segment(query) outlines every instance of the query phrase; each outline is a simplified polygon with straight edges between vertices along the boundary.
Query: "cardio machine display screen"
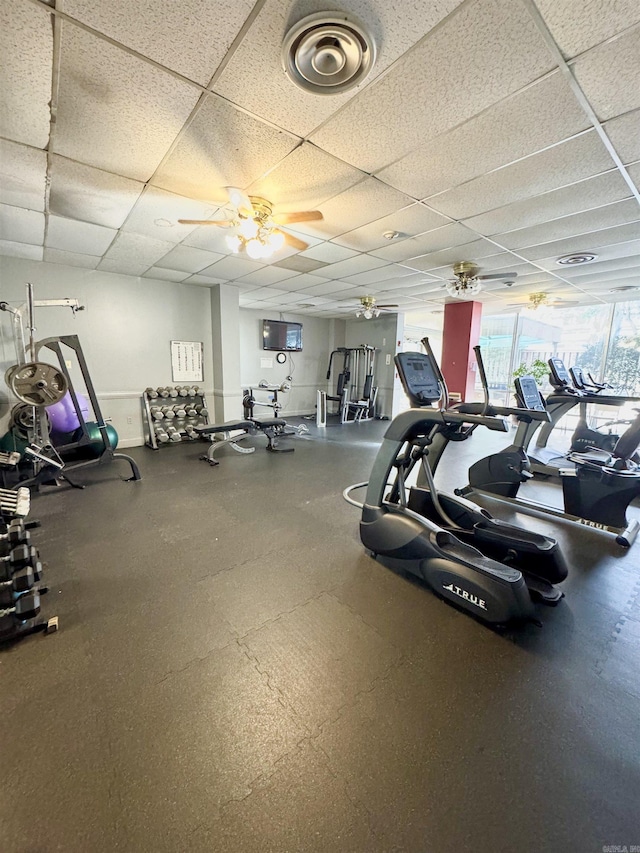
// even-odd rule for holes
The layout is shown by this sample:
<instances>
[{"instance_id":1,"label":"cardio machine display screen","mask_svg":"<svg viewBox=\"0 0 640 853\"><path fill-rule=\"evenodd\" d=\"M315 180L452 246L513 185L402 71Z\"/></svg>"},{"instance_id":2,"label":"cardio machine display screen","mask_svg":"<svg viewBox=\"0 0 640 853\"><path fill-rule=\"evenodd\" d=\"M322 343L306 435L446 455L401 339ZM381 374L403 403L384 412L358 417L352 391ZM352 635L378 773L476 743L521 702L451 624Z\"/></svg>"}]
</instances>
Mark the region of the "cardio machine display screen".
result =
<instances>
[{"instance_id":1,"label":"cardio machine display screen","mask_svg":"<svg viewBox=\"0 0 640 853\"><path fill-rule=\"evenodd\" d=\"M415 353L399 353L395 358L396 366L404 389L413 406L425 405L437 401L441 395L441 389L431 359L425 354L417 352Z\"/></svg>"}]
</instances>

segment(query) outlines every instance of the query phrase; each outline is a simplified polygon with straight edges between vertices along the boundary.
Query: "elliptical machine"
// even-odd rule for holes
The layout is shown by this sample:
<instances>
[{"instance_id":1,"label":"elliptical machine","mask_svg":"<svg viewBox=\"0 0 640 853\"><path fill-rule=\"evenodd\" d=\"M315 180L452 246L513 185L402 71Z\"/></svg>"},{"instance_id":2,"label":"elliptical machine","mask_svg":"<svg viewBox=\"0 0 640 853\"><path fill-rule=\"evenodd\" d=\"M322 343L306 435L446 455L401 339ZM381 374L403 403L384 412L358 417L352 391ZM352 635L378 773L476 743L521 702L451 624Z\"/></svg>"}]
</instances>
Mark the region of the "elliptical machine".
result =
<instances>
[{"instance_id":1,"label":"elliptical machine","mask_svg":"<svg viewBox=\"0 0 640 853\"><path fill-rule=\"evenodd\" d=\"M463 406L452 410L436 410L430 405L443 396L431 356L421 353L402 353L395 360L404 388L413 403L425 408L413 409L396 417L385 434L368 484L357 484L346 489L344 495L349 502L363 508L359 534L364 545L374 557L389 568L409 572L424 580L435 593L487 623L496 624L535 619L530 590L549 603L555 603L563 596L552 584L567 577L566 565L555 540L525 531L494 519L486 512L468 501L439 493L435 487L429 464L429 449L438 433L471 430L480 425L502 432L508 431L505 421L496 414L462 411ZM406 478L419 461L430 488L412 487L407 494ZM520 568L546 567L547 579L525 576ZM359 504L350 497L352 490L367 485L365 504ZM395 469L395 479L390 483L391 474Z\"/></svg>"}]
</instances>

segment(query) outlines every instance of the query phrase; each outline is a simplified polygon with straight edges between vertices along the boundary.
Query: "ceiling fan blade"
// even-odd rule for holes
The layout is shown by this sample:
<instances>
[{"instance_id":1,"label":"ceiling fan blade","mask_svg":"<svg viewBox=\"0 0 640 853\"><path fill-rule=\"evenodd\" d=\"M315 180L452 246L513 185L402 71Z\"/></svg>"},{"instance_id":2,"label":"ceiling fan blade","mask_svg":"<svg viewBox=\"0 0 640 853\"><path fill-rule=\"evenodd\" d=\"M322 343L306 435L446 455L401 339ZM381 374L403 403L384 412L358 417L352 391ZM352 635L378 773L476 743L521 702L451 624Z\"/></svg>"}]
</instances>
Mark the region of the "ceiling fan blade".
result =
<instances>
[{"instance_id":1,"label":"ceiling fan blade","mask_svg":"<svg viewBox=\"0 0 640 853\"><path fill-rule=\"evenodd\" d=\"M480 280L497 280L501 279L513 281L517 276L517 272L512 272L510 273L490 273L483 275L479 275L476 277Z\"/></svg>"},{"instance_id":2,"label":"ceiling fan blade","mask_svg":"<svg viewBox=\"0 0 640 853\"><path fill-rule=\"evenodd\" d=\"M285 241L291 247L302 251L308 248L309 244L286 232L276 229L276 233L283 233Z\"/></svg>"},{"instance_id":3,"label":"ceiling fan blade","mask_svg":"<svg viewBox=\"0 0 640 853\"><path fill-rule=\"evenodd\" d=\"M253 206L248 196L240 189L236 187L225 187L231 202L237 209L240 214L248 218L254 216L254 211Z\"/></svg>"},{"instance_id":4,"label":"ceiling fan blade","mask_svg":"<svg viewBox=\"0 0 640 853\"><path fill-rule=\"evenodd\" d=\"M397 308L400 306L397 304L376 304L376 307L382 309Z\"/></svg>"},{"instance_id":5,"label":"ceiling fan blade","mask_svg":"<svg viewBox=\"0 0 640 853\"><path fill-rule=\"evenodd\" d=\"M302 211L276 214L272 218L274 222L281 225L285 225L300 222L319 220L323 220L323 215L320 211L314 210L316 211Z\"/></svg>"},{"instance_id":6,"label":"ceiling fan blade","mask_svg":"<svg viewBox=\"0 0 640 853\"><path fill-rule=\"evenodd\" d=\"M217 221L209 220L199 220L179 219L178 224L194 225L207 226L214 225L212 226L229 227L235 224L230 220L221 220Z\"/></svg>"}]
</instances>

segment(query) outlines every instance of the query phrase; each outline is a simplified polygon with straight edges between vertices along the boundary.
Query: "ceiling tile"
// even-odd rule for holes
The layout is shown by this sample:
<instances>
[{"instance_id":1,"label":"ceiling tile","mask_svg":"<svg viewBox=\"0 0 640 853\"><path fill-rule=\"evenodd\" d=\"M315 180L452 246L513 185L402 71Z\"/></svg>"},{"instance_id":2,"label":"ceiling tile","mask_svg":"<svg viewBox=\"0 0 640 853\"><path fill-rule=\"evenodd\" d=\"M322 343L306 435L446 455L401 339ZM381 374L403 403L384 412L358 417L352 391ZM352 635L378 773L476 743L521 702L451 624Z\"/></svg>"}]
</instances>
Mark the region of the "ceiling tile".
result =
<instances>
[{"instance_id":1,"label":"ceiling tile","mask_svg":"<svg viewBox=\"0 0 640 853\"><path fill-rule=\"evenodd\" d=\"M143 234L176 243L180 242L194 231L197 226L178 224L178 219L193 219L204 220L217 217L215 212L220 209L215 205L192 200L160 189L148 186L138 200L124 225L123 230ZM219 218L224 218L222 211Z\"/></svg>"},{"instance_id":2,"label":"ceiling tile","mask_svg":"<svg viewBox=\"0 0 640 853\"><path fill-rule=\"evenodd\" d=\"M44 227L45 219L43 213L12 206L0 204L0 239L12 242L42 245L44 240Z\"/></svg>"},{"instance_id":3,"label":"ceiling tile","mask_svg":"<svg viewBox=\"0 0 640 853\"><path fill-rule=\"evenodd\" d=\"M534 260L584 251L596 250L602 246L607 246L619 243L623 243L640 238L640 221L604 229L560 240L526 248L520 249L518 253L530 260Z\"/></svg>"},{"instance_id":4,"label":"ceiling tile","mask_svg":"<svg viewBox=\"0 0 640 853\"><path fill-rule=\"evenodd\" d=\"M39 261L43 261L43 247L34 245L0 239L0 256L4 256L15 257Z\"/></svg>"},{"instance_id":5,"label":"ceiling tile","mask_svg":"<svg viewBox=\"0 0 640 853\"><path fill-rule=\"evenodd\" d=\"M416 257L453 246L462 243L469 243L477 236L459 223L453 223L402 242L393 243L381 249L372 250L371 254L387 261L404 262Z\"/></svg>"},{"instance_id":6,"label":"ceiling tile","mask_svg":"<svg viewBox=\"0 0 640 853\"><path fill-rule=\"evenodd\" d=\"M466 4L397 62L384 77L370 86L350 102L318 131L311 135L311 141L367 172L374 172L433 138L452 128L551 70L554 63L538 29L524 7L509 0L480 0Z\"/></svg>"},{"instance_id":7,"label":"ceiling tile","mask_svg":"<svg viewBox=\"0 0 640 853\"><path fill-rule=\"evenodd\" d=\"M457 219L464 219L495 208L573 183L583 178L591 177L611 168L613 162L597 134L593 130L544 151L477 178L429 200L429 205Z\"/></svg>"},{"instance_id":8,"label":"ceiling tile","mask_svg":"<svg viewBox=\"0 0 640 853\"><path fill-rule=\"evenodd\" d=\"M323 238L332 237L351 231L376 219L408 206L414 200L372 177L367 179L339 194L322 205L324 220L305 223L298 223L292 227L298 232Z\"/></svg>"},{"instance_id":9,"label":"ceiling tile","mask_svg":"<svg viewBox=\"0 0 640 853\"><path fill-rule=\"evenodd\" d=\"M234 284L253 285L254 287L263 286L269 286L293 277L297 276L298 272L294 270L283 269L275 265L270 265L258 270L235 281Z\"/></svg>"},{"instance_id":10,"label":"ceiling tile","mask_svg":"<svg viewBox=\"0 0 640 853\"><path fill-rule=\"evenodd\" d=\"M598 47L577 59L573 68L574 75L600 120L605 120L640 107L640 63L638 59L640 52L640 27L636 27L613 41Z\"/></svg>"},{"instance_id":11,"label":"ceiling tile","mask_svg":"<svg viewBox=\"0 0 640 853\"><path fill-rule=\"evenodd\" d=\"M588 244L588 248L576 246L575 251L595 249L600 261L604 261L635 256L640 253L640 239L632 239L622 242L596 246L595 241L599 242L603 239L611 239L611 235L604 232L598 232L599 236L605 233L605 237L594 237L592 242ZM547 257L536 259L536 264L545 269L555 272L561 269L556 262L558 256L574 251L574 246L569 241L565 241L564 245L569 244L569 248L558 251ZM629 225L621 227L627 229Z\"/></svg>"},{"instance_id":12,"label":"ceiling tile","mask_svg":"<svg viewBox=\"0 0 640 853\"><path fill-rule=\"evenodd\" d=\"M562 75L557 72L492 106L463 124L420 147L378 173L379 178L412 195L423 198L450 188L560 141L590 126L585 114Z\"/></svg>"},{"instance_id":13,"label":"ceiling tile","mask_svg":"<svg viewBox=\"0 0 640 853\"><path fill-rule=\"evenodd\" d=\"M414 269L427 271L431 269L435 269L443 265L451 264L463 260L477 260L496 253L496 246L488 241L481 239L468 243L459 245L440 251L433 252L411 260L411 265Z\"/></svg>"},{"instance_id":14,"label":"ceiling tile","mask_svg":"<svg viewBox=\"0 0 640 853\"><path fill-rule=\"evenodd\" d=\"M308 287L326 283L329 279L323 277L310 274L302 274L295 277L278 283L277 285L278 289L284 290L289 292L294 291L300 291L304 290Z\"/></svg>"},{"instance_id":15,"label":"ceiling tile","mask_svg":"<svg viewBox=\"0 0 640 853\"><path fill-rule=\"evenodd\" d=\"M386 266L388 262L370 255L363 254L346 260L329 265L323 269L323 274L326 278L335 279L343 279L349 276L381 267Z\"/></svg>"},{"instance_id":16,"label":"ceiling tile","mask_svg":"<svg viewBox=\"0 0 640 853\"><path fill-rule=\"evenodd\" d=\"M105 255L105 260L111 262L125 265L130 264L132 269L142 270L131 274L139 275L153 265L173 248L173 244L166 241L161 241L142 235L120 232ZM99 268L108 268L101 263Z\"/></svg>"},{"instance_id":17,"label":"ceiling tile","mask_svg":"<svg viewBox=\"0 0 640 853\"><path fill-rule=\"evenodd\" d=\"M105 259L103 258L98 265L97 269L101 271L110 272L136 277L140 276L149 268L149 264L143 262L139 262L129 259Z\"/></svg>"},{"instance_id":18,"label":"ceiling tile","mask_svg":"<svg viewBox=\"0 0 640 853\"><path fill-rule=\"evenodd\" d=\"M184 245L216 252L220 254L229 254L230 250L226 240L229 232L226 228L211 226L201 226L194 229L183 241Z\"/></svg>"},{"instance_id":19,"label":"ceiling tile","mask_svg":"<svg viewBox=\"0 0 640 853\"><path fill-rule=\"evenodd\" d=\"M76 252L68 251L52 248L45 248L43 258L45 262L55 263L82 268L91 269L95 269L100 261L100 257L87 254L81 254Z\"/></svg>"},{"instance_id":20,"label":"ceiling tile","mask_svg":"<svg viewBox=\"0 0 640 853\"><path fill-rule=\"evenodd\" d=\"M630 165L627 170L630 177L635 184L636 188L640 190L640 163L635 163L637 164Z\"/></svg>"},{"instance_id":21,"label":"ceiling tile","mask_svg":"<svg viewBox=\"0 0 640 853\"><path fill-rule=\"evenodd\" d=\"M394 245L407 238L447 224L448 220L444 217L432 211L420 204L414 204L408 207L376 220L366 225L335 238L335 243L363 251L367 251L389 245L391 241L383 236L385 232L397 232L399 236L393 239Z\"/></svg>"},{"instance_id":22,"label":"ceiling tile","mask_svg":"<svg viewBox=\"0 0 640 853\"><path fill-rule=\"evenodd\" d=\"M325 267L327 263L308 257L304 257L301 255L296 255L279 260L274 260L271 264L275 267L302 273L311 272Z\"/></svg>"},{"instance_id":23,"label":"ceiling tile","mask_svg":"<svg viewBox=\"0 0 640 853\"><path fill-rule=\"evenodd\" d=\"M623 163L628 164L640 159L640 109L625 115L611 120L605 123L604 128Z\"/></svg>"},{"instance_id":24,"label":"ceiling tile","mask_svg":"<svg viewBox=\"0 0 640 853\"><path fill-rule=\"evenodd\" d=\"M142 183L87 166L54 154L51 159L51 181L49 203L50 212L62 216L113 228L120 228L136 202L144 187Z\"/></svg>"},{"instance_id":25,"label":"ceiling tile","mask_svg":"<svg viewBox=\"0 0 640 853\"><path fill-rule=\"evenodd\" d=\"M296 137L271 127L239 110L215 95L208 95L172 152L153 178L153 184L184 196L211 201L226 201L225 186L245 187L275 165L299 143Z\"/></svg>"},{"instance_id":26,"label":"ceiling tile","mask_svg":"<svg viewBox=\"0 0 640 853\"><path fill-rule=\"evenodd\" d=\"M396 264L390 264L386 266L353 275L344 279L345 282L354 285L366 285L384 282L386 287L391 280L401 279L413 274L409 268L400 266Z\"/></svg>"},{"instance_id":27,"label":"ceiling tile","mask_svg":"<svg viewBox=\"0 0 640 853\"><path fill-rule=\"evenodd\" d=\"M182 0L178 3L173 0L112 0L107 4L96 3L89 0L63 0L62 8L65 13L115 40L205 86L228 50L232 42L254 4L254 0L235 0L232 4L222 0Z\"/></svg>"},{"instance_id":28,"label":"ceiling tile","mask_svg":"<svg viewBox=\"0 0 640 853\"><path fill-rule=\"evenodd\" d=\"M365 177L364 173L326 153L306 141L289 153L279 165L265 176L251 184L246 192L266 198L274 204L276 212L315 209L328 199L335 196L357 183Z\"/></svg>"},{"instance_id":29,"label":"ceiling tile","mask_svg":"<svg viewBox=\"0 0 640 853\"><path fill-rule=\"evenodd\" d=\"M481 234L491 236L511 229L527 227L566 215L594 208L629 197L630 193L629 187L616 169L603 174L525 200L512 203L503 207L471 218L464 221L465 225Z\"/></svg>"},{"instance_id":30,"label":"ceiling tile","mask_svg":"<svg viewBox=\"0 0 640 853\"><path fill-rule=\"evenodd\" d=\"M304 288L304 293L308 295L327 296L331 294L335 294L344 290L344 283L337 281L326 281Z\"/></svg>"},{"instance_id":31,"label":"ceiling tile","mask_svg":"<svg viewBox=\"0 0 640 853\"><path fill-rule=\"evenodd\" d=\"M206 269L206 275L225 281L241 278L261 268L262 264L256 261L235 256L229 256L221 259Z\"/></svg>"},{"instance_id":32,"label":"ceiling tile","mask_svg":"<svg viewBox=\"0 0 640 853\"><path fill-rule=\"evenodd\" d=\"M306 8L293 15L290 3L279 0L267 0L248 32L215 84L214 89L228 99L280 126L303 137L358 92L458 5L461 0L439 0L427 4L419 0L376 4L375 11L367 0L348 0L339 4L342 12L364 22L376 42L378 53L373 71L360 87L345 93L324 97L305 92L292 84L282 70L281 51L283 38L289 27L310 12L326 10L327 3L306 4Z\"/></svg>"},{"instance_id":33,"label":"ceiling tile","mask_svg":"<svg viewBox=\"0 0 640 853\"><path fill-rule=\"evenodd\" d=\"M622 271L636 268L640 268L640 256L632 255L622 258L616 258L609 260L600 260L581 266L569 268L562 272L563 277L573 280L578 280L584 276L599 274L604 274L616 271Z\"/></svg>"},{"instance_id":34,"label":"ceiling tile","mask_svg":"<svg viewBox=\"0 0 640 853\"><path fill-rule=\"evenodd\" d=\"M199 286L203 286L210 287L217 284L221 283L220 280L212 277L197 274L188 277L184 281L184 283L191 284Z\"/></svg>"},{"instance_id":35,"label":"ceiling tile","mask_svg":"<svg viewBox=\"0 0 640 853\"><path fill-rule=\"evenodd\" d=\"M520 229L496 236L496 240L507 248L518 249L606 228L616 225L628 223L640 219L640 207L635 199L632 198L588 211L560 218L532 227Z\"/></svg>"},{"instance_id":36,"label":"ceiling tile","mask_svg":"<svg viewBox=\"0 0 640 853\"><path fill-rule=\"evenodd\" d=\"M156 262L157 267L173 270L178 270L191 273L197 273L221 259L223 255L196 248L180 245L175 247L167 254Z\"/></svg>"},{"instance_id":37,"label":"ceiling tile","mask_svg":"<svg viewBox=\"0 0 640 853\"><path fill-rule=\"evenodd\" d=\"M53 33L50 12L44 8L19 0L4 0L0 5L0 90L2 98L0 112L0 136L42 149L48 145L50 124L51 74L53 55Z\"/></svg>"},{"instance_id":38,"label":"ceiling tile","mask_svg":"<svg viewBox=\"0 0 640 853\"><path fill-rule=\"evenodd\" d=\"M102 256L107 250L117 234L117 230L97 225L50 215L48 221L45 247L95 256Z\"/></svg>"},{"instance_id":39,"label":"ceiling tile","mask_svg":"<svg viewBox=\"0 0 640 853\"><path fill-rule=\"evenodd\" d=\"M595 271L584 275L572 277L572 283L579 287L583 287L591 284L595 282L619 282L624 283L631 280L638 280L640 283L640 263L637 257L633 268L623 268L606 272L602 271ZM585 266L585 273L587 268Z\"/></svg>"},{"instance_id":40,"label":"ceiling tile","mask_svg":"<svg viewBox=\"0 0 640 853\"><path fill-rule=\"evenodd\" d=\"M335 244L332 242L323 242L300 253L301 257L307 257L325 262L326 264L335 263L355 256L359 253Z\"/></svg>"},{"instance_id":41,"label":"ceiling tile","mask_svg":"<svg viewBox=\"0 0 640 853\"><path fill-rule=\"evenodd\" d=\"M159 280L180 282L185 280L189 276L188 272L172 269L153 266L143 273L143 277Z\"/></svg>"},{"instance_id":42,"label":"ceiling tile","mask_svg":"<svg viewBox=\"0 0 640 853\"><path fill-rule=\"evenodd\" d=\"M615 35L640 20L640 6L636 0L616 0L612 3L605 0L592 0L588 2L581 0L534 0L556 42L566 57L573 57Z\"/></svg>"},{"instance_id":43,"label":"ceiling tile","mask_svg":"<svg viewBox=\"0 0 640 853\"><path fill-rule=\"evenodd\" d=\"M0 203L29 209L37 211L44 211L45 189L47 164L45 152L20 144L0 139Z\"/></svg>"},{"instance_id":44,"label":"ceiling tile","mask_svg":"<svg viewBox=\"0 0 640 853\"><path fill-rule=\"evenodd\" d=\"M197 102L200 93L196 88L65 21L62 27L59 92L55 138L55 153L143 182L150 178Z\"/></svg>"}]
</instances>

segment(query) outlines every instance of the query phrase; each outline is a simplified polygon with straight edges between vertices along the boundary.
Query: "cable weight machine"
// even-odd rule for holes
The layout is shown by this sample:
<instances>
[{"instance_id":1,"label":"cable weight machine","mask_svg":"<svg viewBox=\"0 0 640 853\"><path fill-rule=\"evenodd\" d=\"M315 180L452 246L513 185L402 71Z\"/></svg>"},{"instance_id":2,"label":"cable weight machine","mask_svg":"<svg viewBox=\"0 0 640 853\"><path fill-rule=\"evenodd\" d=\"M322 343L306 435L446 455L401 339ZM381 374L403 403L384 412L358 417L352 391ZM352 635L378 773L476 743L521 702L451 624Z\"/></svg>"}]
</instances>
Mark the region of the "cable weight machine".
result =
<instances>
[{"instance_id":1,"label":"cable weight machine","mask_svg":"<svg viewBox=\"0 0 640 853\"><path fill-rule=\"evenodd\" d=\"M331 352L327 373L327 381L331 382L334 356L342 356L343 360L342 367L337 377L335 395L321 390L317 392L316 426L326 426L327 416L338 415L341 424L372 420L375 415L375 407L378 389L374 384L375 371L376 347L363 344L357 347L340 347ZM328 412L327 402L336 404L335 412Z\"/></svg>"}]
</instances>

